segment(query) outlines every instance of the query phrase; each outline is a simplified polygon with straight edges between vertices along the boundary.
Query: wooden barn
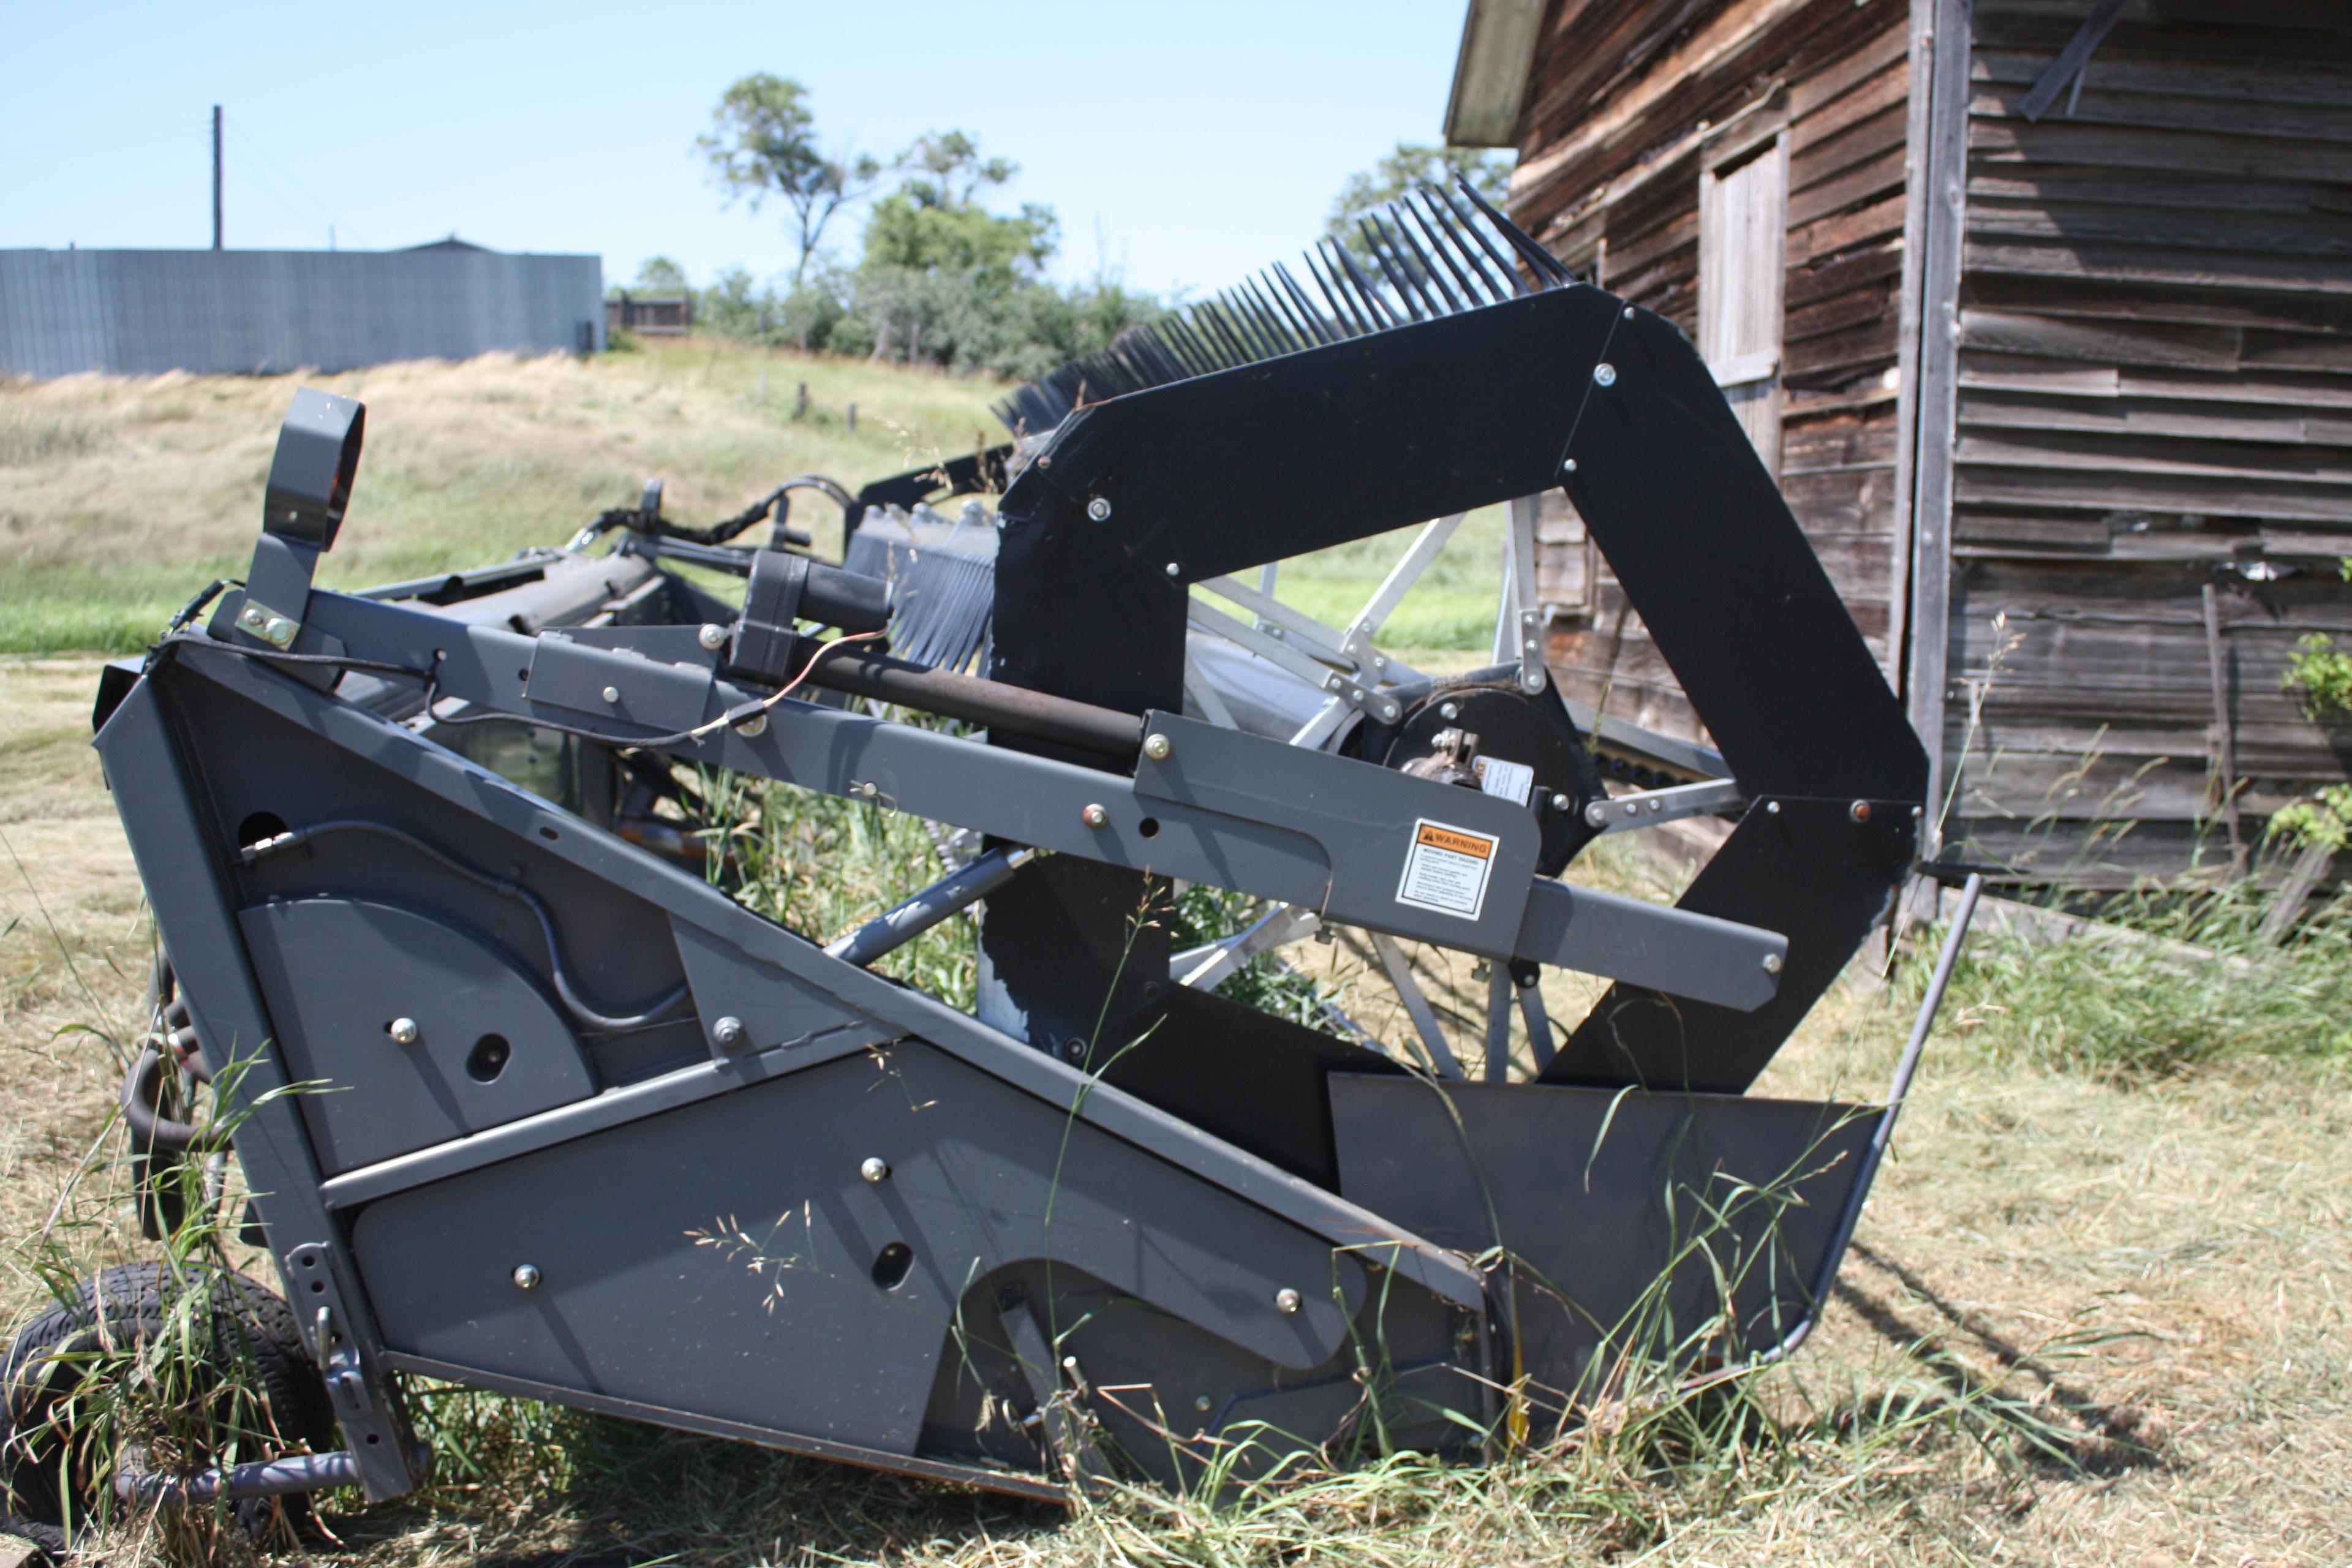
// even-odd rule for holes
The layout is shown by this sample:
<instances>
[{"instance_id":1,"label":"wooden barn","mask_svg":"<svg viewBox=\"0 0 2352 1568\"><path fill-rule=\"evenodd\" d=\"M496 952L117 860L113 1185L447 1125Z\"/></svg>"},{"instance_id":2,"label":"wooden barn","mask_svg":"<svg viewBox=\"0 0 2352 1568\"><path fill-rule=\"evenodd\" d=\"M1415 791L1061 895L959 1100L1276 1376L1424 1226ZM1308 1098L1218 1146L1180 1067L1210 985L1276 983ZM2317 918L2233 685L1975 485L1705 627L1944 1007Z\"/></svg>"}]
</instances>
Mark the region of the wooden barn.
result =
<instances>
[{"instance_id":1,"label":"wooden barn","mask_svg":"<svg viewBox=\"0 0 2352 1568\"><path fill-rule=\"evenodd\" d=\"M1911 711L1951 800L1948 853L2094 889L2189 870L2281 875L2288 858L2264 844L2267 816L2352 769L2352 718L2315 722L2281 680L2300 639L2318 632L2352 649L2352 5L2320 0L1471 0L1445 128L1452 145L1516 149L1512 215L1585 277L1675 320L1699 345ZM1552 660L1571 695L1671 732L1696 732L1687 707L1562 502L1542 530Z\"/></svg>"}]
</instances>

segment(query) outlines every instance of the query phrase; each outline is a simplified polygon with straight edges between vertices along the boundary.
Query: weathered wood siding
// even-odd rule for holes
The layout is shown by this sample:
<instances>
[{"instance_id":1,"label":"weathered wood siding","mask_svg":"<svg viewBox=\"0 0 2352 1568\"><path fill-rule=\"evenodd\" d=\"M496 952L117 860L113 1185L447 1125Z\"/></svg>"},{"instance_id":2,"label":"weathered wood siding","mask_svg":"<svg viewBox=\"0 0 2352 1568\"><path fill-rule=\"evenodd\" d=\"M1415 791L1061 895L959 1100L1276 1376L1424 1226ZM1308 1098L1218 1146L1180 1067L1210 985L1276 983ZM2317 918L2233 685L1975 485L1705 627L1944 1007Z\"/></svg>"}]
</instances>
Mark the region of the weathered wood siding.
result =
<instances>
[{"instance_id":1,"label":"weathered wood siding","mask_svg":"<svg viewBox=\"0 0 2352 1568\"><path fill-rule=\"evenodd\" d=\"M1520 129L1520 164L1512 184L1513 216L1561 256L1610 289L1670 317L1696 339L1701 177L1720 139L1784 127L1789 166L1780 384L1781 479L1792 507L1883 664L1896 667L1903 584L1895 503L1896 379L1908 78L1908 4L1892 0L1554 0L1545 19ZM1567 612L1554 621L1549 656L1571 697L1596 701L1606 689L1610 712L1673 732L1696 736L1700 728L1602 563L1591 567L1575 521L1557 506L1547 509L1539 566L1547 599Z\"/></svg>"},{"instance_id":2,"label":"weathered wood siding","mask_svg":"<svg viewBox=\"0 0 2352 1568\"><path fill-rule=\"evenodd\" d=\"M2083 22L2086 0L1977 0L1969 112L1945 752L1960 769L1959 809L1948 839L2095 886L2232 859L2221 764L2235 763L2238 844L2252 851L2268 812L2347 771L2352 735L2312 724L2280 686L2282 665L2302 634L2352 631L2352 593L2335 570L2352 539L2352 5L2137 0L2092 56L2076 100L2063 91L2035 123L2019 104ZM1971 691L1981 693L1981 726L1970 734Z\"/></svg>"}]
</instances>

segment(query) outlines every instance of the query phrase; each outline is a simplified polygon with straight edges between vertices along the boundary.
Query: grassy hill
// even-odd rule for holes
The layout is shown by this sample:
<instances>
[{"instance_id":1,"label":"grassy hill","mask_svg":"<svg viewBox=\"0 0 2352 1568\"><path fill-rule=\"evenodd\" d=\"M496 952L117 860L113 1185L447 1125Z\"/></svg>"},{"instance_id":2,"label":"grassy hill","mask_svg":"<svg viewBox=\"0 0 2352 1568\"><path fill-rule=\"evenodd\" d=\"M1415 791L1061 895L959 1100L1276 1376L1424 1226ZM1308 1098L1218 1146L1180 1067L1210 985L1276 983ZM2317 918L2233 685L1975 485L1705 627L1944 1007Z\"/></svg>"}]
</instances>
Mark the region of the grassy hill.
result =
<instances>
[{"instance_id":1,"label":"grassy hill","mask_svg":"<svg viewBox=\"0 0 2352 1568\"><path fill-rule=\"evenodd\" d=\"M38 384L0 382L0 654L142 647L190 594L215 576L241 574L259 524L263 484L279 419L297 384L315 384L368 404L367 443L351 514L320 575L326 586L353 586L495 561L525 545L559 543L603 509L634 501L646 476L665 477L667 511L692 522L728 514L793 473L824 472L853 487L1003 439L988 405L1004 388L985 381L689 339L650 342L589 359L491 355L458 364L423 361L333 375L73 377ZM1398 646L1459 652L1483 647L1490 634L1499 562L1500 512L1492 508L1468 523L1393 626ZM1328 619L1344 620L1370 594L1399 546L1376 539L1329 552L1286 574L1283 596ZM821 551L837 548L839 516L829 504L800 498L794 520L816 531ZM809 408L795 417L803 383Z\"/></svg>"}]
</instances>

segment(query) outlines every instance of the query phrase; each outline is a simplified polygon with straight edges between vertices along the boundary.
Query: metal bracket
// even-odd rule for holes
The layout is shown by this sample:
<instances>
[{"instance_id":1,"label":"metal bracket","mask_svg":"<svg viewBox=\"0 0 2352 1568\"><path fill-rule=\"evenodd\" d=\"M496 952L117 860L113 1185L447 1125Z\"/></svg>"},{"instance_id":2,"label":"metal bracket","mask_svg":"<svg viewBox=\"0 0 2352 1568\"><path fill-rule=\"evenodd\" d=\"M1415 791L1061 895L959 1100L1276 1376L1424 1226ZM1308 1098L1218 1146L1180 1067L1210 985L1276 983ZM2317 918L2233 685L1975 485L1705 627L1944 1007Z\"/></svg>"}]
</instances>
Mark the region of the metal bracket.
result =
<instances>
[{"instance_id":1,"label":"metal bracket","mask_svg":"<svg viewBox=\"0 0 2352 1568\"><path fill-rule=\"evenodd\" d=\"M1589 803L1584 810L1587 825L1604 834L1652 826L1696 816L1736 813L1748 803L1735 780L1715 780L1650 791L1631 793Z\"/></svg>"},{"instance_id":2,"label":"metal bracket","mask_svg":"<svg viewBox=\"0 0 2352 1568\"><path fill-rule=\"evenodd\" d=\"M362 1351L351 1327L341 1273L330 1245L317 1242L296 1245L286 1255L286 1276L299 1321L305 1321L334 1413L358 1466L360 1484L373 1501L414 1491L420 1476L412 1437L393 1389Z\"/></svg>"},{"instance_id":3,"label":"metal bracket","mask_svg":"<svg viewBox=\"0 0 2352 1568\"><path fill-rule=\"evenodd\" d=\"M300 621L247 597L235 621L237 628L279 649L289 648L300 628Z\"/></svg>"}]
</instances>

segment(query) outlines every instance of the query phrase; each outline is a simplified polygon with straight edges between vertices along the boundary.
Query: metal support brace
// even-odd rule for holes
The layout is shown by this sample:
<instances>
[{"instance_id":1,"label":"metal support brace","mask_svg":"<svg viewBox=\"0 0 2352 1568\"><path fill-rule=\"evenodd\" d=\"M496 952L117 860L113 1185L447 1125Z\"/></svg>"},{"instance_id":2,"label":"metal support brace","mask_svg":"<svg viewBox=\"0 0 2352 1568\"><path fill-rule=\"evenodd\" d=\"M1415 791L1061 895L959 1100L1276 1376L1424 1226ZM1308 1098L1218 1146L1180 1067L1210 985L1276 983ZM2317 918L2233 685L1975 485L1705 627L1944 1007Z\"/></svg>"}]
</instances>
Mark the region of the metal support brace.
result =
<instances>
[{"instance_id":1,"label":"metal support brace","mask_svg":"<svg viewBox=\"0 0 2352 1568\"><path fill-rule=\"evenodd\" d=\"M1341 648L1367 667L1376 655L1370 641L1422 574L1427 569L1467 514L1457 513L1426 523L1405 553L1392 568L1346 631Z\"/></svg>"},{"instance_id":2,"label":"metal support brace","mask_svg":"<svg viewBox=\"0 0 2352 1568\"><path fill-rule=\"evenodd\" d=\"M1747 799L1734 781L1717 780L1631 794L1590 802L1585 808L1587 825L1604 834L1646 827L1696 816L1736 813L1746 807Z\"/></svg>"},{"instance_id":3,"label":"metal support brace","mask_svg":"<svg viewBox=\"0 0 2352 1568\"><path fill-rule=\"evenodd\" d=\"M1385 933L1370 932L1370 939L1383 968L1407 1012L1423 1044L1433 1071L1442 1079L1462 1080L1465 1075L1445 1039L1435 1014L1412 975L1408 963L1394 939Z\"/></svg>"},{"instance_id":4,"label":"metal support brace","mask_svg":"<svg viewBox=\"0 0 2352 1568\"><path fill-rule=\"evenodd\" d=\"M1213 990L1259 954L1316 933L1322 922L1313 910L1287 903L1277 905L1238 934L1175 956L1171 966L1180 984L1193 989Z\"/></svg>"},{"instance_id":5,"label":"metal support brace","mask_svg":"<svg viewBox=\"0 0 2352 1568\"><path fill-rule=\"evenodd\" d=\"M1486 1082L1500 1084L1508 1080L1512 1017L1516 992L1507 963L1496 960L1489 964L1488 991L1486 1026Z\"/></svg>"},{"instance_id":6,"label":"metal support brace","mask_svg":"<svg viewBox=\"0 0 2352 1568\"><path fill-rule=\"evenodd\" d=\"M1535 553L1538 498L1526 496L1508 502L1508 521L1504 545L1503 584L1493 652L1494 662L1517 664L1519 688L1529 695L1542 691L1549 683L1542 646L1544 625Z\"/></svg>"},{"instance_id":7,"label":"metal support brace","mask_svg":"<svg viewBox=\"0 0 2352 1568\"><path fill-rule=\"evenodd\" d=\"M1549 1018L1540 989L1540 970L1529 964L1524 978L1517 977L1519 1005L1538 1074L1549 1067L1556 1055L1556 1048L1551 1034Z\"/></svg>"}]
</instances>

